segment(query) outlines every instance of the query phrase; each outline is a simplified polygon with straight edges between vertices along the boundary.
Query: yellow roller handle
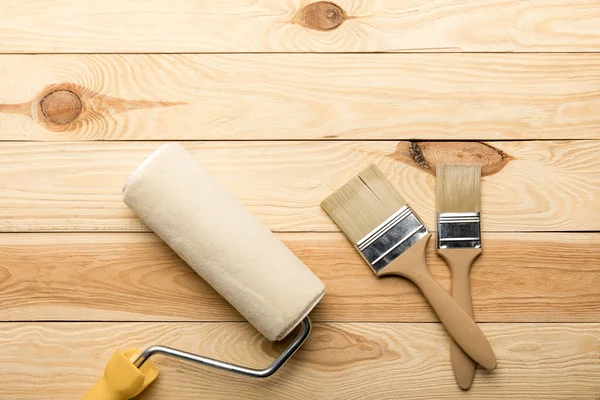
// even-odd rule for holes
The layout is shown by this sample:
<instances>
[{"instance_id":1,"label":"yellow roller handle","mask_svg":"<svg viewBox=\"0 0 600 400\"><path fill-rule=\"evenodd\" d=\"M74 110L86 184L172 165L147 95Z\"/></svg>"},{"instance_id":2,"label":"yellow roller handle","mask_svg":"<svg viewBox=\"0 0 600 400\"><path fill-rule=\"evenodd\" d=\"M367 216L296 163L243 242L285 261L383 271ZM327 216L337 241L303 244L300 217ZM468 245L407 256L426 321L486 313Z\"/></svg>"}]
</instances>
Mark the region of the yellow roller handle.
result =
<instances>
[{"instance_id":1,"label":"yellow roller handle","mask_svg":"<svg viewBox=\"0 0 600 400\"><path fill-rule=\"evenodd\" d=\"M100 380L85 396L82 400L128 400L136 396L148 386L158 375L158 369L152 362L148 361L139 369L133 364L141 352L137 349L130 349L123 353L119 351L114 354L107 365L103 376Z\"/></svg>"},{"instance_id":2,"label":"yellow roller handle","mask_svg":"<svg viewBox=\"0 0 600 400\"><path fill-rule=\"evenodd\" d=\"M83 400L127 400L131 397L129 394L134 391L137 385L133 384L128 389L130 393L120 393L114 390L107 381L104 376L86 395Z\"/></svg>"}]
</instances>

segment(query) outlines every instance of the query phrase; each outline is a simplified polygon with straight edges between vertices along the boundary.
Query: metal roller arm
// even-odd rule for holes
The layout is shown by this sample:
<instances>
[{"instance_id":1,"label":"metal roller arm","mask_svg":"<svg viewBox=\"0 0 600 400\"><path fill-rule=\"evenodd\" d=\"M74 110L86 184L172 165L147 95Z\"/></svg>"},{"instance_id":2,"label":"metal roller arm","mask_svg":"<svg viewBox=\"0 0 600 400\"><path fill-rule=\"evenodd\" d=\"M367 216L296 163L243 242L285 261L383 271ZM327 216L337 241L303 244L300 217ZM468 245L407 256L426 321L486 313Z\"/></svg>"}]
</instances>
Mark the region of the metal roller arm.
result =
<instances>
[{"instance_id":1,"label":"metal roller arm","mask_svg":"<svg viewBox=\"0 0 600 400\"><path fill-rule=\"evenodd\" d=\"M264 369L255 369L229 363L163 346L153 346L145 350L134 363L139 369L152 355L159 354L184 360L226 371L235 373L250 377L259 378L265 378L270 376L283 366L288 359L299 349L306 340L311 330L311 321L307 316L301 323L301 329L289 346L275 359L271 365Z\"/></svg>"}]
</instances>

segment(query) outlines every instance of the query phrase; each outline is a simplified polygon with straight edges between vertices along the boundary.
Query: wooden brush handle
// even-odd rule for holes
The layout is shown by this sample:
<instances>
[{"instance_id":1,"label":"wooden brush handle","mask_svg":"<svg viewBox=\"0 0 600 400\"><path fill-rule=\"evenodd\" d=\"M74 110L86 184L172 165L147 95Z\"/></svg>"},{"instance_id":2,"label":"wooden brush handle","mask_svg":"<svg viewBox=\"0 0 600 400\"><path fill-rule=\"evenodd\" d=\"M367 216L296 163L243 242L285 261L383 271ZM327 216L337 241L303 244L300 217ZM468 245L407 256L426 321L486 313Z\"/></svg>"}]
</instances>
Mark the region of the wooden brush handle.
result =
<instances>
[{"instance_id":1,"label":"wooden brush handle","mask_svg":"<svg viewBox=\"0 0 600 400\"><path fill-rule=\"evenodd\" d=\"M450 268L452 277L452 296L459 305L473 318L473 313L471 296L469 275L471 267L474 261L481 253L482 249L438 249L438 254L443 258ZM461 389L466 390L471 386L474 376L476 367L476 363L452 340L450 344L450 351L453 369L456 381Z\"/></svg>"},{"instance_id":2,"label":"wooden brush handle","mask_svg":"<svg viewBox=\"0 0 600 400\"><path fill-rule=\"evenodd\" d=\"M413 280L422 291L450 335L456 342L472 359L476 361L485 368L490 370L496 368L496 359L493 351L486 337L470 316L465 312L439 284L428 272L418 276Z\"/></svg>"},{"instance_id":3,"label":"wooden brush handle","mask_svg":"<svg viewBox=\"0 0 600 400\"><path fill-rule=\"evenodd\" d=\"M496 365L496 359L492 348L484 334L473 320L432 276L429 271L425 259L425 250L429 235L415 244L407 251L383 269L379 275L401 275L413 281L421 290L449 334L470 357L486 369L494 369Z\"/></svg>"}]
</instances>

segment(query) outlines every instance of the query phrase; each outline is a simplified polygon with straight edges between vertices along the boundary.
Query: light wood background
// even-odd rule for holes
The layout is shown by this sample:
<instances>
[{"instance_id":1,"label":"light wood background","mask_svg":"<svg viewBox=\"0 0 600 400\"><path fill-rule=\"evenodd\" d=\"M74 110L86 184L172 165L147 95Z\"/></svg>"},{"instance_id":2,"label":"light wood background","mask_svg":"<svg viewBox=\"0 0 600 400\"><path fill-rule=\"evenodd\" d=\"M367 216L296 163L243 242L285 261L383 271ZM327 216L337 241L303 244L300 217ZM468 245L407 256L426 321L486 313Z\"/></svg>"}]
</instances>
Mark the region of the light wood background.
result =
<instances>
[{"instance_id":1,"label":"light wood background","mask_svg":"<svg viewBox=\"0 0 600 400\"><path fill-rule=\"evenodd\" d=\"M312 313L315 329L307 343L276 376L258 381L158 358L162 376L139 398L144 400L231 399L600 399L600 3L596 0L483 1L469 0L335 0L335 4L302 0L215 1L51 0L24 2L0 0L0 399L80 399L99 376L115 349L163 344L254 366L266 365L283 345L266 341L122 204L119 190L136 165L165 141L178 140L326 283L328 294ZM446 162L475 162L483 165L482 201L484 254L475 263L471 277L475 316L490 339L500 362L495 372L478 371L471 391L460 392L452 377L447 336L415 286L399 278L377 279L317 204L369 163L377 163L430 228L434 228L434 166ZM430 245L428 257L431 272L448 289L449 271Z\"/></svg>"}]
</instances>

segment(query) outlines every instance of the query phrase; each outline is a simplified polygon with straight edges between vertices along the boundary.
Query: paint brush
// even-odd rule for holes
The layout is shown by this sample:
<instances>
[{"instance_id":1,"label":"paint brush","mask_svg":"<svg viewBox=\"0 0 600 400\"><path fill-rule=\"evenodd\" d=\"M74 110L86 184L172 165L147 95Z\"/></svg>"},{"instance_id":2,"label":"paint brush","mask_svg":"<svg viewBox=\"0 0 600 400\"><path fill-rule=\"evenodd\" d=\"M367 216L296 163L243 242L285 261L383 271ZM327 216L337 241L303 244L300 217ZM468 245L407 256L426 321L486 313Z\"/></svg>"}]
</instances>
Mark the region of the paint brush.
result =
<instances>
[{"instance_id":1,"label":"paint brush","mask_svg":"<svg viewBox=\"0 0 600 400\"><path fill-rule=\"evenodd\" d=\"M356 248L378 277L388 275L399 275L407 278L416 284L423 293L449 334L471 358L487 369L493 369L496 365L496 359L492 349L485 336L473 320L452 298L431 275L425 261L425 249L431 234L416 214L376 166L371 165L323 201L321 205Z\"/></svg>"},{"instance_id":2,"label":"paint brush","mask_svg":"<svg viewBox=\"0 0 600 400\"><path fill-rule=\"evenodd\" d=\"M473 314L471 298L469 275L472 263L481 253L480 208L480 195L481 165L457 164L455 165L437 165L436 172L437 252L445 261L451 270L452 280L452 296L463 309L473 318ZM451 357L454 374L458 384L462 389L467 390L471 385L477 364L455 343L451 342Z\"/></svg>"}]
</instances>

